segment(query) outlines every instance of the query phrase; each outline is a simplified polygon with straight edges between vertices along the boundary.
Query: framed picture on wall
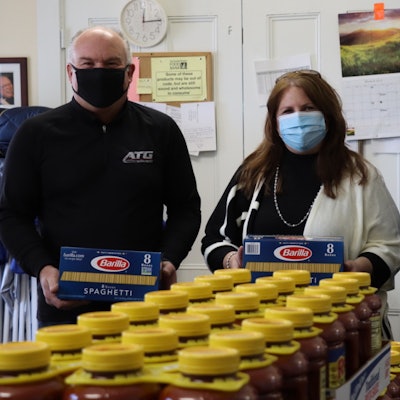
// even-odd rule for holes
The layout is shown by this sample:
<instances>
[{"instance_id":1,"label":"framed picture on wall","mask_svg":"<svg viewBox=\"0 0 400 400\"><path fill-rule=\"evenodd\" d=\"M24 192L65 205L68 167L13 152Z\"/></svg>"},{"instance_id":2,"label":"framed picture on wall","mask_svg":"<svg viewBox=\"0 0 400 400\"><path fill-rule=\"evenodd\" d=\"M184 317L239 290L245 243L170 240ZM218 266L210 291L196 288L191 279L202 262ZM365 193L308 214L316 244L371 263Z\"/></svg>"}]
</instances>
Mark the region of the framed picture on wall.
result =
<instances>
[{"instance_id":1,"label":"framed picture on wall","mask_svg":"<svg viewBox=\"0 0 400 400\"><path fill-rule=\"evenodd\" d=\"M27 106L28 104L27 67L27 58L0 58L0 108L11 108L21 106Z\"/></svg>"}]
</instances>

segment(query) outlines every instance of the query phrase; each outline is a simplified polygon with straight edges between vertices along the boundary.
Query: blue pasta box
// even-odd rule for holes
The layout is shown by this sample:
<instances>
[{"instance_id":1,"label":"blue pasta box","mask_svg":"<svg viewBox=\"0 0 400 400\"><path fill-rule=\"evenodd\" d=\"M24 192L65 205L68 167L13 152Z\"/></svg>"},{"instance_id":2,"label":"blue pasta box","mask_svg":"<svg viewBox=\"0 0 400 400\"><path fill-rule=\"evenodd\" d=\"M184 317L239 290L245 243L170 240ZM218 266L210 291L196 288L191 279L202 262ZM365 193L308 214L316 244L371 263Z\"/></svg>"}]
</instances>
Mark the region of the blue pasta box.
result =
<instances>
[{"instance_id":1,"label":"blue pasta box","mask_svg":"<svg viewBox=\"0 0 400 400\"><path fill-rule=\"evenodd\" d=\"M310 271L311 279L310 285L316 285L322 279L332 277L332 274L343 270L344 254L343 237L316 237L296 236L274 235L247 235L244 241L243 266L251 271L253 283L258 277L271 275L276 270L302 269Z\"/></svg>"},{"instance_id":2,"label":"blue pasta box","mask_svg":"<svg viewBox=\"0 0 400 400\"><path fill-rule=\"evenodd\" d=\"M59 266L60 274L58 296L63 299L89 300L113 302L122 301L138 301L143 300L145 293L159 289L161 265L161 253L155 252L149 252L71 247L62 247L60 251L60 262Z\"/></svg>"}]
</instances>

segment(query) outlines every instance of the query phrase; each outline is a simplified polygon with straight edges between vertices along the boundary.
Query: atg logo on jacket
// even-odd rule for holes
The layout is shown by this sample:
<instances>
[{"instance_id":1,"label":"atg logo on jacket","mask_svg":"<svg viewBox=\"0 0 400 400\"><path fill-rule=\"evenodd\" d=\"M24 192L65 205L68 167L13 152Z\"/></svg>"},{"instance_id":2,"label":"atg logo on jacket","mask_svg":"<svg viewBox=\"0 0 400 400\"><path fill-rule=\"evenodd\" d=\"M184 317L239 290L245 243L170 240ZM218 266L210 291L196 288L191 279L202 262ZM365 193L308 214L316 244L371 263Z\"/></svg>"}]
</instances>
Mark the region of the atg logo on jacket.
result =
<instances>
[{"instance_id":1,"label":"atg logo on jacket","mask_svg":"<svg viewBox=\"0 0 400 400\"><path fill-rule=\"evenodd\" d=\"M290 261L303 261L309 259L312 255L312 251L308 248L303 246L295 245L284 245L286 246L281 246L275 249L273 254L277 258L281 260Z\"/></svg>"},{"instance_id":2,"label":"atg logo on jacket","mask_svg":"<svg viewBox=\"0 0 400 400\"><path fill-rule=\"evenodd\" d=\"M123 163L152 163L153 161L153 151L131 151L126 154L123 159Z\"/></svg>"}]
</instances>

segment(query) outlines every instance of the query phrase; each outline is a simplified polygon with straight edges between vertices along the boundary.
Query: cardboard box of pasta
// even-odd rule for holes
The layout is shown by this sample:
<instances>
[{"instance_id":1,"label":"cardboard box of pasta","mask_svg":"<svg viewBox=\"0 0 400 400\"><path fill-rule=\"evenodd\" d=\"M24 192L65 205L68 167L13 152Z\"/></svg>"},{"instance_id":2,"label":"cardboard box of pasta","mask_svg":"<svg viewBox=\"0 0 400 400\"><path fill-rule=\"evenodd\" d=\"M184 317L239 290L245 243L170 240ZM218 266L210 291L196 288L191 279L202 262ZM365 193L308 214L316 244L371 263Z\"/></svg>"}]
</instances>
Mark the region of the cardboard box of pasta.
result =
<instances>
[{"instance_id":1,"label":"cardboard box of pasta","mask_svg":"<svg viewBox=\"0 0 400 400\"><path fill-rule=\"evenodd\" d=\"M273 271L281 269L305 269L310 271L311 275L311 280L310 284L317 284L320 279L331 277L334 272L338 272L343 270L344 255L343 242L343 237L316 237L273 235L248 235L244 241L243 266L252 272L252 282L261 276L272 275Z\"/></svg>"},{"instance_id":2,"label":"cardboard box of pasta","mask_svg":"<svg viewBox=\"0 0 400 400\"><path fill-rule=\"evenodd\" d=\"M136 301L143 300L145 293L159 289L161 253L155 252L149 252L102 249L69 247L62 247L60 253L60 264L59 297L65 299L106 301L110 302L125 301Z\"/></svg>"}]
</instances>

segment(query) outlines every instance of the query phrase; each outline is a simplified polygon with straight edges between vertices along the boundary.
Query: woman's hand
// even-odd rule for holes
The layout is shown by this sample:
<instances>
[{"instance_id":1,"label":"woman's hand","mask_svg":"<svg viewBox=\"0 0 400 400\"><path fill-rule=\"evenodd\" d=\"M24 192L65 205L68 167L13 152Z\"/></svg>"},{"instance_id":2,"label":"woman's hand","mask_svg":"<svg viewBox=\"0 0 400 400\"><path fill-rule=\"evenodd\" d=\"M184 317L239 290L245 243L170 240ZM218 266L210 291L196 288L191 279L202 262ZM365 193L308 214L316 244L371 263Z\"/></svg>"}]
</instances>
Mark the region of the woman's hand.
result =
<instances>
[{"instance_id":1,"label":"woman's hand","mask_svg":"<svg viewBox=\"0 0 400 400\"><path fill-rule=\"evenodd\" d=\"M353 272L367 272L370 274L372 274L373 267L371 262L368 258L364 257L359 257L353 260L348 260L344 262L344 271Z\"/></svg>"},{"instance_id":2,"label":"woman's hand","mask_svg":"<svg viewBox=\"0 0 400 400\"><path fill-rule=\"evenodd\" d=\"M242 267L243 246L240 246L238 250L239 251L234 251L228 252L225 256L223 260L223 268L226 269L226 268L233 269L237 269Z\"/></svg>"}]
</instances>

